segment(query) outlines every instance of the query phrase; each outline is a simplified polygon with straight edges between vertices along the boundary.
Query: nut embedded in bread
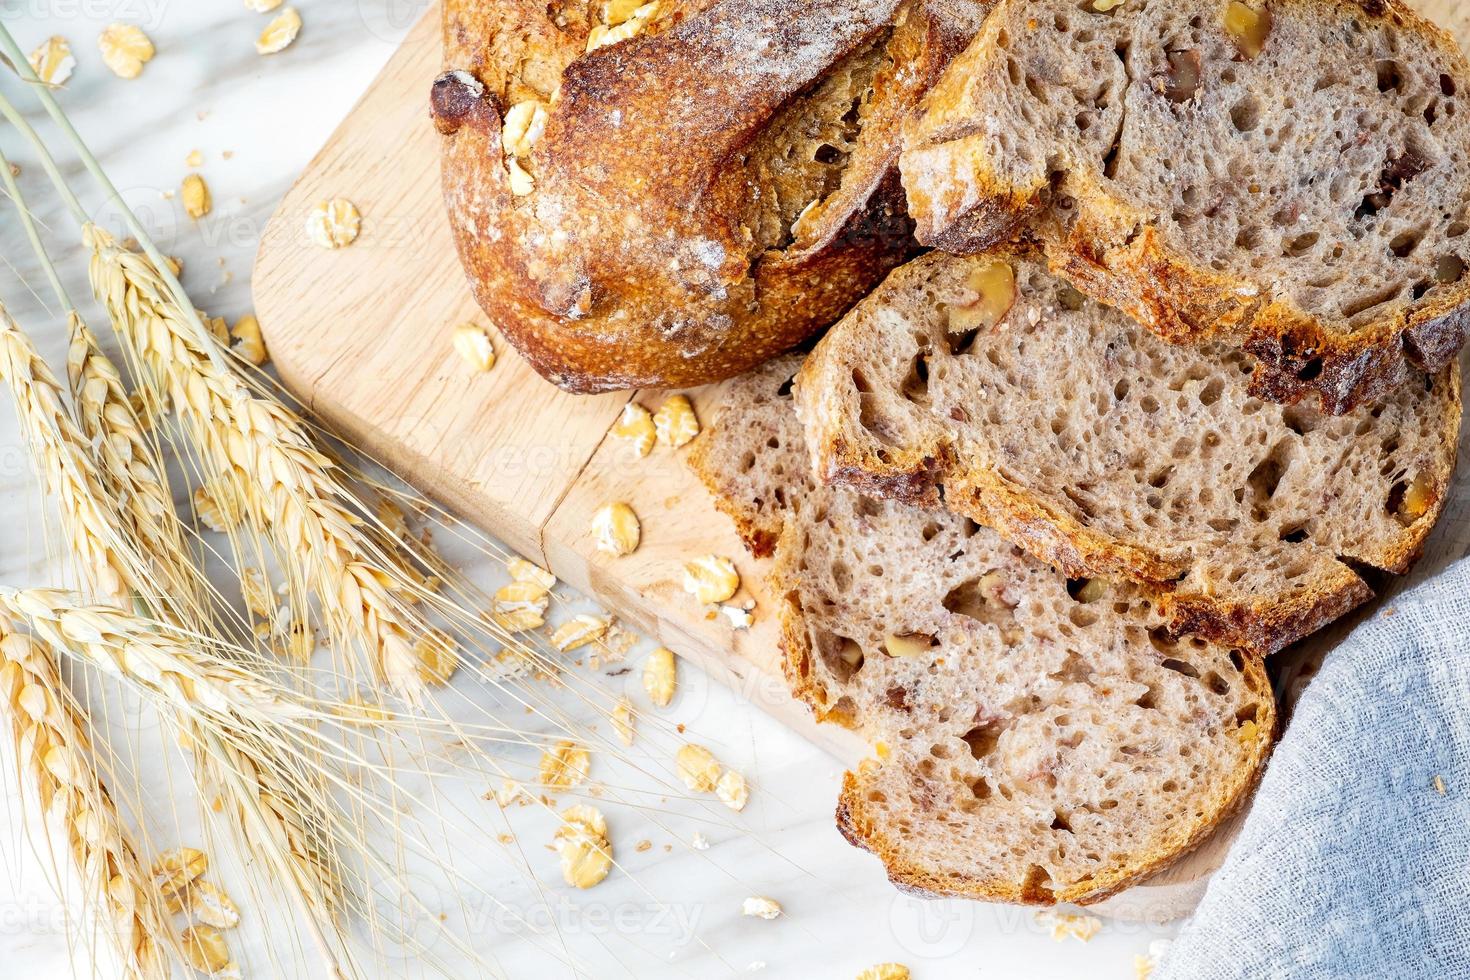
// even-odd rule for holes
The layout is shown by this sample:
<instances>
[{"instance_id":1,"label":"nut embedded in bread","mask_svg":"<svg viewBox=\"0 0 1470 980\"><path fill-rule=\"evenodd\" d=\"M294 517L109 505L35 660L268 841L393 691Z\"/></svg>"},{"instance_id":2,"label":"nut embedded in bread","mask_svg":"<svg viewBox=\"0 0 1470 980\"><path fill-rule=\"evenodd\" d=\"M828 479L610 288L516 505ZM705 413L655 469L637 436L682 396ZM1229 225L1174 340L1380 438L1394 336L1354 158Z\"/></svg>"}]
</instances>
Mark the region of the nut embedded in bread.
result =
<instances>
[{"instance_id":1,"label":"nut embedded in bread","mask_svg":"<svg viewBox=\"0 0 1470 980\"><path fill-rule=\"evenodd\" d=\"M1074 0L1003 0L973 43L929 95L923 116L906 129L901 169L919 240L954 251L976 252L1021 230L1045 242L1053 261L1083 290L1126 311L1171 341L1192 344L1226 341L1256 356L1255 393L1278 402L1310 399L1339 414L1416 378L1415 366L1434 374L1452 362L1470 328L1470 69L1453 39L1394 0L1130 0L1114 5Z\"/></svg>"},{"instance_id":2,"label":"nut embedded in bread","mask_svg":"<svg viewBox=\"0 0 1470 980\"><path fill-rule=\"evenodd\" d=\"M446 72L433 86L432 110L443 139L443 189L460 256L478 301L496 325L542 375L572 391L689 386L729 377L788 349L837 318L914 248L897 176L898 126L945 65L974 34L991 0L886 0L864 5L835 0L658 0L639 5L575 0L549 5L528 0L446 0Z\"/></svg>"},{"instance_id":3,"label":"nut embedded in bread","mask_svg":"<svg viewBox=\"0 0 1470 980\"><path fill-rule=\"evenodd\" d=\"M1263 767L1275 721L1270 687L1259 659L1192 639L1171 639L1146 597L1125 584L1081 589L967 519L952 514L810 485L805 479L800 428L790 410L789 380L798 363L791 357L729 383L692 464L743 531L785 522L771 588L780 599L788 682L821 718L853 726L879 745L879 757L847 775L837 810L838 827L853 843L878 854L899 886L927 894L1042 904L1097 901L1162 867L1197 843L1246 796Z\"/></svg>"},{"instance_id":4,"label":"nut embedded in bread","mask_svg":"<svg viewBox=\"0 0 1470 980\"><path fill-rule=\"evenodd\" d=\"M1120 312L1086 298L1027 251L1009 247L966 258L932 253L901 268L824 337L801 370L796 395L818 479L874 494L948 508L986 525L1036 557L1078 578L1121 577L1147 586L1174 627L1267 655L1328 623L1372 595L1358 568L1406 572L1439 514L1453 474L1461 411L1458 365L1400 387L1379 402L1340 416L1262 401L1250 392L1251 358L1228 346L1185 347L1167 344Z\"/></svg>"}]
</instances>

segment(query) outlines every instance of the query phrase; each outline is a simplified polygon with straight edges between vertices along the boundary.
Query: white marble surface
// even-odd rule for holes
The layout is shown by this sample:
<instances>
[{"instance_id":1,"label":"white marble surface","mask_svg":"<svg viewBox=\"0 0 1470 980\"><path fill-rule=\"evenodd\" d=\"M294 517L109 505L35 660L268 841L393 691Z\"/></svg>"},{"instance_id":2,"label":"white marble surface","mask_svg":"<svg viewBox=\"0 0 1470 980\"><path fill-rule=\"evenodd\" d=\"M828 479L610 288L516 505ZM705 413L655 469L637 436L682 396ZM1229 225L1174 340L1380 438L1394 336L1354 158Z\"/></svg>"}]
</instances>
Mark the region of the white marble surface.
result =
<instances>
[{"instance_id":1,"label":"white marble surface","mask_svg":"<svg viewBox=\"0 0 1470 980\"><path fill-rule=\"evenodd\" d=\"M563 944L586 976L709 977L757 971L769 977L849 977L876 961L904 961L918 978L1133 977L1133 957L1171 929L1109 924L1091 943L1054 942L1028 911L959 903L918 903L889 888L876 861L850 848L834 830L831 813L841 773L837 763L726 691L685 669L681 696L660 721L679 724L752 780L752 804L741 814L651 795L645 808L606 803L614 846L628 867L591 892L573 893L560 886L549 842L552 821L530 809L511 818L545 890L497 861L498 809L471 792L465 809L475 829L456 838L451 852L468 867L483 868L485 891L530 921L519 925L480 898L469 899L469 939L495 971L518 977L571 975L554 952ZM262 226L285 189L356 99L425 4L420 0L296 0L306 27L294 47L270 59L256 55L252 41L267 19L234 0L3 0L0 13L25 48L55 32L71 38L80 65L60 98L133 206L142 212L165 249L185 260L184 282L199 306L232 319L250 309L249 272ZM19 805L7 773L7 806L0 813L0 975L60 976L74 952L79 972L92 971L87 956L67 939L65 908L53 898L21 833ZM12 417L0 410L0 583L23 585L54 584L62 566L40 531L43 512ZM0 221L0 297L38 339L54 368L62 369L63 330L43 284L12 218ZM16 133L0 129L0 146L24 168L22 182L75 296L88 294L75 232ZM136 82L119 81L102 64L94 42L101 28L115 19L143 24L157 44L158 55ZM291 951L264 948L263 910L247 903L245 922L232 938L247 976L320 976L315 965L295 966ZM147 813L154 840L190 833L192 817L173 813L166 794L182 787L157 757L144 751L140 779ZM164 198L186 174L185 157L197 148L215 199L215 213L199 224L187 221L177 200ZM419 975L438 945L427 954L383 953L369 976ZM787 910L776 922L740 917L741 899L756 894L775 896ZM639 772L597 770L594 776L628 797L654 788ZM583 671L595 684L639 698L636 651L629 674ZM252 894L245 871L229 867L220 873L236 896ZM713 845L703 853L686 846L696 829ZM471 967L446 959L449 975L470 975ZM13 80L0 79L9 96L21 94ZM425 901L455 906L448 896L430 895Z\"/></svg>"}]
</instances>

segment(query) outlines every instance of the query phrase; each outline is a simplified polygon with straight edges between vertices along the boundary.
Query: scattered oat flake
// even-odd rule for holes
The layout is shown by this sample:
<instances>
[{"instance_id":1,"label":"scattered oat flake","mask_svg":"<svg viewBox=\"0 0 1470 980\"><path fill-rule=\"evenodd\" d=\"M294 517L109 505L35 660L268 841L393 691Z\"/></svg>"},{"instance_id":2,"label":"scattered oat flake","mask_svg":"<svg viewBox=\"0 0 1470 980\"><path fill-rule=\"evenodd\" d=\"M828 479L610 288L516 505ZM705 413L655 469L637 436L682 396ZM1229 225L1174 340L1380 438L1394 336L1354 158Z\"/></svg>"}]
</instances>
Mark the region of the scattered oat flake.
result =
<instances>
[{"instance_id":1,"label":"scattered oat flake","mask_svg":"<svg viewBox=\"0 0 1470 980\"><path fill-rule=\"evenodd\" d=\"M1446 795L1446 785L1441 775L1435 775L1432 782L1433 787L1440 796Z\"/></svg>"},{"instance_id":2,"label":"scattered oat flake","mask_svg":"<svg viewBox=\"0 0 1470 980\"><path fill-rule=\"evenodd\" d=\"M626 556L636 550L641 540L641 525L635 513L629 505L623 502L611 502L599 508L592 517L590 531L597 551L616 556Z\"/></svg>"},{"instance_id":3,"label":"scattered oat flake","mask_svg":"<svg viewBox=\"0 0 1470 980\"><path fill-rule=\"evenodd\" d=\"M635 847L635 851L640 853L648 851L652 849L652 841L645 839L640 841L639 841Z\"/></svg>"},{"instance_id":4,"label":"scattered oat flake","mask_svg":"<svg viewBox=\"0 0 1470 980\"><path fill-rule=\"evenodd\" d=\"M554 587L557 581L554 575L545 569L524 558L518 556L510 558L507 562L507 570L513 580L519 582L533 582L548 590Z\"/></svg>"},{"instance_id":5,"label":"scattered oat flake","mask_svg":"<svg viewBox=\"0 0 1470 980\"><path fill-rule=\"evenodd\" d=\"M692 792L711 792L716 788L722 769L713 754L706 747L693 743L685 743L676 754L676 769L680 778Z\"/></svg>"},{"instance_id":6,"label":"scattered oat flake","mask_svg":"<svg viewBox=\"0 0 1470 980\"><path fill-rule=\"evenodd\" d=\"M682 447L698 435L700 428L699 423L689 399L683 395L674 395L664 401L653 417L657 442L675 449Z\"/></svg>"},{"instance_id":7,"label":"scattered oat flake","mask_svg":"<svg viewBox=\"0 0 1470 980\"><path fill-rule=\"evenodd\" d=\"M49 85L58 86L64 85L72 75L76 65L76 61L67 38L60 35L54 35L35 48L28 56L29 63L41 81Z\"/></svg>"},{"instance_id":8,"label":"scattered oat flake","mask_svg":"<svg viewBox=\"0 0 1470 980\"><path fill-rule=\"evenodd\" d=\"M705 851L710 848L710 844L708 840L702 833L695 831L692 836L691 841L691 847L697 851Z\"/></svg>"},{"instance_id":9,"label":"scattered oat flake","mask_svg":"<svg viewBox=\"0 0 1470 980\"><path fill-rule=\"evenodd\" d=\"M562 813L563 824L556 833L554 847L560 857L564 880L570 885L583 889L592 887L605 879L612 866L612 847L606 836L607 830L605 819L600 811L590 805L576 805Z\"/></svg>"},{"instance_id":10,"label":"scattered oat flake","mask_svg":"<svg viewBox=\"0 0 1470 980\"><path fill-rule=\"evenodd\" d=\"M339 249L352 244L359 236L361 229L361 213L351 201L341 197L317 203L308 215L306 221L306 231L309 239L319 247L327 249Z\"/></svg>"},{"instance_id":11,"label":"scattered oat flake","mask_svg":"<svg viewBox=\"0 0 1470 980\"><path fill-rule=\"evenodd\" d=\"M200 878L189 884L186 890L189 912L198 920L208 925L223 929L233 928L240 922L240 915L238 909L231 899L220 889L209 882Z\"/></svg>"},{"instance_id":12,"label":"scattered oat flake","mask_svg":"<svg viewBox=\"0 0 1470 980\"><path fill-rule=\"evenodd\" d=\"M496 363L496 356L488 331L477 324L467 322L456 327L452 335L452 345L464 363L476 372L488 372Z\"/></svg>"},{"instance_id":13,"label":"scattered oat flake","mask_svg":"<svg viewBox=\"0 0 1470 980\"><path fill-rule=\"evenodd\" d=\"M208 187L202 176L198 174L189 174L183 180L181 197L187 214L192 219L197 220L206 216L212 211L212 196Z\"/></svg>"},{"instance_id":14,"label":"scattered oat flake","mask_svg":"<svg viewBox=\"0 0 1470 980\"><path fill-rule=\"evenodd\" d=\"M673 652L663 647L659 647L650 653L645 662L642 677L643 685L646 693L656 707L667 707L671 702L675 692L677 680L677 663Z\"/></svg>"},{"instance_id":15,"label":"scattered oat flake","mask_svg":"<svg viewBox=\"0 0 1470 980\"><path fill-rule=\"evenodd\" d=\"M683 582L684 590L695 597L697 601L703 604L723 603L732 598L740 587L740 577L731 559L710 553L685 564Z\"/></svg>"},{"instance_id":16,"label":"scattered oat flake","mask_svg":"<svg viewBox=\"0 0 1470 980\"><path fill-rule=\"evenodd\" d=\"M1093 916L1059 911L1052 909L1045 909L1036 913L1036 922L1044 927L1049 927L1054 941L1061 942L1070 937L1086 943L1102 929L1102 920Z\"/></svg>"},{"instance_id":17,"label":"scattered oat flake","mask_svg":"<svg viewBox=\"0 0 1470 980\"><path fill-rule=\"evenodd\" d=\"M612 623L610 617L580 614L557 628L552 634L551 643L559 652L569 652L598 640L606 633Z\"/></svg>"},{"instance_id":18,"label":"scattered oat flake","mask_svg":"<svg viewBox=\"0 0 1470 980\"><path fill-rule=\"evenodd\" d=\"M626 746L634 745L635 735L634 718L632 712L631 705L627 697L621 697L611 713L611 721L616 734L622 744Z\"/></svg>"},{"instance_id":19,"label":"scattered oat flake","mask_svg":"<svg viewBox=\"0 0 1470 980\"><path fill-rule=\"evenodd\" d=\"M910 980L910 970L904 965L890 962L877 964L864 970L857 976L856 980Z\"/></svg>"},{"instance_id":20,"label":"scattered oat flake","mask_svg":"<svg viewBox=\"0 0 1470 980\"><path fill-rule=\"evenodd\" d=\"M651 451L656 441L656 429L653 418L647 410L634 402L630 402L625 405L619 418L611 430L613 436L626 442L636 458L646 457Z\"/></svg>"},{"instance_id":21,"label":"scattered oat flake","mask_svg":"<svg viewBox=\"0 0 1470 980\"><path fill-rule=\"evenodd\" d=\"M233 351L246 362L257 367L264 366L269 360L269 355L258 320L254 315L245 315L229 331Z\"/></svg>"},{"instance_id":22,"label":"scattered oat flake","mask_svg":"<svg viewBox=\"0 0 1470 980\"><path fill-rule=\"evenodd\" d=\"M1160 939L1150 943L1146 954L1137 954L1134 958L1135 980L1148 980L1159 965L1171 944L1170 940Z\"/></svg>"},{"instance_id":23,"label":"scattered oat flake","mask_svg":"<svg viewBox=\"0 0 1470 980\"><path fill-rule=\"evenodd\" d=\"M573 787L584 781L590 768L590 756L585 748L570 740L563 740L543 753L539 767L540 782L549 788L564 789Z\"/></svg>"},{"instance_id":24,"label":"scattered oat flake","mask_svg":"<svg viewBox=\"0 0 1470 980\"><path fill-rule=\"evenodd\" d=\"M269 23L256 42L256 51L263 56L280 52L293 43L302 28L302 20L295 8L287 7L274 19Z\"/></svg>"},{"instance_id":25,"label":"scattered oat flake","mask_svg":"<svg viewBox=\"0 0 1470 980\"><path fill-rule=\"evenodd\" d=\"M782 908L779 903L769 897L757 896L745 898L742 904L742 916L756 917L768 920L774 920L782 914Z\"/></svg>"},{"instance_id":26,"label":"scattered oat flake","mask_svg":"<svg viewBox=\"0 0 1470 980\"><path fill-rule=\"evenodd\" d=\"M180 847L163 852L153 862L150 873L155 885L166 899L180 895L184 889L207 870L208 862L206 855L196 848Z\"/></svg>"},{"instance_id":27,"label":"scattered oat flake","mask_svg":"<svg viewBox=\"0 0 1470 980\"><path fill-rule=\"evenodd\" d=\"M100 34L98 43L104 62L121 79L134 79L140 75L144 65L154 57L155 47L148 37L137 25L123 24L111 24Z\"/></svg>"},{"instance_id":28,"label":"scattered oat flake","mask_svg":"<svg viewBox=\"0 0 1470 980\"><path fill-rule=\"evenodd\" d=\"M195 149L189 153L185 160L186 166L193 168L197 168L202 166L204 162L204 154L199 150Z\"/></svg>"},{"instance_id":29,"label":"scattered oat flake","mask_svg":"<svg viewBox=\"0 0 1470 980\"><path fill-rule=\"evenodd\" d=\"M715 791L719 799L734 811L742 811L747 804L749 799L749 789L742 774L734 770L726 770L719 779L715 787Z\"/></svg>"},{"instance_id":30,"label":"scattered oat flake","mask_svg":"<svg viewBox=\"0 0 1470 980\"><path fill-rule=\"evenodd\" d=\"M277 9L285 0L244 0L244 5L253 12L264 13Z\"/></svg>"},{"instance_id":31,"label":"scattered oat flake","mask_svg":"<svg viewBox=\"0 0 1470 980\"><path fill-rule=\"evenodd\" d=\"M739 606L728 604L722 604L719 611L729 620L733 629L738 630L748 630L752 624L752 617L750 611Z\"/></svg>"}]
</instances>

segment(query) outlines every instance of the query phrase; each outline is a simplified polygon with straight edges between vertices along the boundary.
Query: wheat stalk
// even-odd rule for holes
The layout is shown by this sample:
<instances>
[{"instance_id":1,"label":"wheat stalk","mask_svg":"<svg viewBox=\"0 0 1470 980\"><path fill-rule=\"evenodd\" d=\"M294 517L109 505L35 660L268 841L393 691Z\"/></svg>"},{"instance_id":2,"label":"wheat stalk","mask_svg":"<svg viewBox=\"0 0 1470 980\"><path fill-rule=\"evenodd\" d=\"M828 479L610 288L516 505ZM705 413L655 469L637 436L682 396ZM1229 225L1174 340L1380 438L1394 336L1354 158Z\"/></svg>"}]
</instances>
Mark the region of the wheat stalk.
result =
<instances>
[{"instance_id":1,"label":"wheat stalk","mask_svg":"<svg viewBox=\"0 0 1470 980\"><path fill-rule=\"evenodd\" d=\"M171 399L211 481L237 500L254 530L273 541L285 567L299 568L303 585L317 598L331 635L345 643L358 643L368 652L381 677L403 696L417 697L423 689L414 643L429 631L409 609L416 588L364 533L361 520L340 500L347 493L334 474L331 462L315 448L303 424L279 402L256 395L230 368L221 368L211 351L198 342L187 321L192 314L178 304L148 258L120 248L106 231L88 224L83 239L92 252L90 271L94 291L107 307L115 327L134 350L154 384Z\"/></svg>"},{"instance_id":2,"label":"wheat stalk","mask_svg":"<svg viewBox=\"0 0 1470 980\"><path fill-rule=\"evenodd\" d=\"M189 553L183 527L177 516L156 443L149 438L120 373L80 316L74 311L69 314L68 379L82 435L88 440L99 463L100 480L124 522L127 537L150 563L150 570L168 595L186 598L191 609L206 610L209 589L196 565L187 559Z\"/></svg>"},{"instance_id":3,"label":"wheat stalk","mask_svg":"<svg viewBox=\"0 0 1470 980\"><path fill-rule=\"evenodd\" d=\"M78 715L67 700L55 662L37 643L0 623L0 688L18 759L31 777L42 813L65 828L69 853L83 880L85 898L95 909L129 976L166 979L169 975L165 952L176 950L172 930L162 910L162 903L113 802L93 764L91 748Z\"/></svg>"},{"instance_id":4,"label":"wheat stalk","mask_svg":"<svg viewBox=\"0 0 1470 980\"><path fill-rule=\"evenodd\" d=\"M83 435L64 406L60 387L28 338L15 323L4 306L0 304L0 374L11 389L23 435L30 446L32 458L46 493L61 504L62 524L70 551L99 596L120 604L128 600L130 572L128 568L129 552L104 508L106 492Z\"/></svg>"}]
</instances>

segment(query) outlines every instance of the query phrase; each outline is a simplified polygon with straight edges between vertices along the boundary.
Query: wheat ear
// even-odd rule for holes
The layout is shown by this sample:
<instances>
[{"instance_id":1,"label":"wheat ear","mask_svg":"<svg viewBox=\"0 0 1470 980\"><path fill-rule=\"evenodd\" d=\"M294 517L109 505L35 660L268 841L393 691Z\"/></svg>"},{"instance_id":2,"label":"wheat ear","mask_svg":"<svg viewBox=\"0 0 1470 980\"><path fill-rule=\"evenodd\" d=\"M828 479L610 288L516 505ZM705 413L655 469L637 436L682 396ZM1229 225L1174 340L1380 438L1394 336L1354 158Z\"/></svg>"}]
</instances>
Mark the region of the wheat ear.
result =
<instances>
[{"instance_id":1,"label":"wheat ear","mask_svg":"<svg viewBox=\"0 0 1470 980\"><path fill-rule=\"evenodd\" d=\"M279 402L256 395L231 369L219 367L209 351L196 342L185 312L147 257L120 248L106 231L88 224L83 239L93 252L90 267L93 288L126 343L131 345L153 384L169 396L209 478L233 496L256 532L272 540L284 566L300 568L303 585L316 596L332 637L367 650L381 677L404 696L417 697L423 686L414 644L430 630L408 609L415 589L363 531L361 519L339 501L345 493L329 460L315 448L303 424Z\"/></svg>"},{"instance_id":2,"label":"wheat ear","mask_svg":"<svg viewBox=\"0 0 1470 980\"><path fill-rule=\"evenodd\" d=\"M80 719L66 698L57 667L50 655L29 637L10 631L7 623L0 621L0 688L18 759L33 781L43 815L65 829L69 853L83 881L84 892L118 952L128 976L165 979L169 976L165 952L174 949L173 931L162 910L162 904L115 805L93 764L91 748Z\"/></svg>"},{"instance_id":3,"label":"wheat ear","mask_svg":"<svg viewBox=\"0 0 1470 980\"><path fill-rule=\"evenodd\" d=\"M168 595L187 598L190 608L201 611L207 608L208 587L196 565L190 560L187 541L165 478L156 441L151 441L119 371L80 316L72 311L69 315L68 379L81 431L98 459L100 482L114 502L130 539L151 566L150 570Z\"/></svg>"},{"instance_id":4,"label":"wheat ear","mask_svg":"<svg viewBox=\"0 0 1470 980\"><path fill-rule=\"evenodd\" d=\"M83 435L64 403L60 387L26 336L0 304L0 374L11 389L19 421L46 494L61 503L62 526L69 550L100 597L119 603L129 602L129 551L104 508L106 492Z\"/></svg>"}]
</instances>

